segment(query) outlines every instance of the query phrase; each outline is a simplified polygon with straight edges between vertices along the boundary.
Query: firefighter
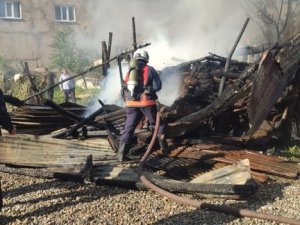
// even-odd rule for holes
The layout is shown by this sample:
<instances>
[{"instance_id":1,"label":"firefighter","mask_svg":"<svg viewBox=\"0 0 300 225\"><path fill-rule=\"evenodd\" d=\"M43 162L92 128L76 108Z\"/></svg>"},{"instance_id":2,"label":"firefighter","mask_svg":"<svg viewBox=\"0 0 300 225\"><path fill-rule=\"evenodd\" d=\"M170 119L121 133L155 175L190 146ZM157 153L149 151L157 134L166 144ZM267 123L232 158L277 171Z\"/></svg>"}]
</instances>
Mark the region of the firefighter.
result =
<instances>
[{"instance_id":1,"label":"firefighter","mask_svg":"<svg viewBox=\"0 0 300 225\"><path fill-rule=\"evenodd\" d=\"M9 115L7 111L5 102L2 90L0 88L0 125L10 133L8 134L16 134L16 130L14 126L12 125L10 116Z\"/></svg>"},{"instance_id":2,"label":"firefighter","mask_svg":"<svg viewBox=\"0 0 300 225\"><path fill-rule=\"evenodd\" d=\"M119 141L119 145L118 158L119 161L124 161L128 152L130 148L131 140L134 134L135 129L138 124L143 117L146 116L151 127L154 128L156 120L157 106L157 100L158 98L156 94L161 88L162 84L159 76L155 69L147 64L149 60L149 56L146 50L137 50L134 54L134 56L129 63L129 71L125 78L125 87L123 87L123 91L125 96L125 106L126 118L125 127ZM158 133L158 141L161 148L164 154L168 154L169 150L166 141L164 137L163 132L164 125L160 125Z\"/></svg>"}]
</instances>

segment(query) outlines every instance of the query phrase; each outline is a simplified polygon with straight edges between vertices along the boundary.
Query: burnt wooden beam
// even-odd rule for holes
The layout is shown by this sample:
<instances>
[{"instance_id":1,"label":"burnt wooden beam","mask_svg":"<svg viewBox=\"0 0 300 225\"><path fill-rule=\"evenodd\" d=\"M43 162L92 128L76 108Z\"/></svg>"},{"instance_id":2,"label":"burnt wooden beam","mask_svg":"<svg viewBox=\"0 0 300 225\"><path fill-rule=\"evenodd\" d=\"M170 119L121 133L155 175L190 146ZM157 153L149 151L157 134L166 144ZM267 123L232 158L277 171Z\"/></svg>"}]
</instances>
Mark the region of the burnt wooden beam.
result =
<instances>
[{"instance_id":1,"label":"burnt wooden beam","mask_svg":"<svg viewBox=\"0 0 300 225\"><path fill-rule=\"evenodd\" d=\"M107 114L100 116L96 117L95 121L98 122L96 121L101 121L105 119L109 120L111 118L116 116L125 117L125 111L124 109L120 109L120 110L115 111L108 114Z\"/></svg>"},{"instance_id":2,"label":"burnt wooden beam","mask_svg":"<svg viewBox=\"0 0 300 225\"><path fill-rule=\"evenodd\" d=\"M112 42L113 34L112 32L109 32L108 46L107 49L107 60L109 60L111 55Z\"/></svg>"},{"instance_id":3,"label":"burnt wooden beam","mask_svg":"<svg viewBox=\"0 0 300 225\"><path fill-rule=\"evenodd\" d=\"M119 187L132 188L136 189L138 184L141 186L139 180L138 174L131 168L127 168L115 166L96 166L92 171L92 178L98 186L99 185L104 185L102 184L117 186Z\"/></svg>"},{"instance_id":4,"label":"burnt wooden beam","mask_svg":"<svg viewBox=\"0 0 300 225\"><path fill-rule=\"evenodd\" d=\"M245 85L245 80L254 74L257 69L258 64L253 64L246 69L240 76L239 80L233 84L227 86L222 95L210 104L204 108L198 111L185 116L178 120L172 123L170 123L166 126L165 131L167 137L175 137L183 135L198 127L204 120L210 117L214 117L218 113L223 111L229 107L233 104L240 98L244 97L244 93L249 89L244 90L243 88Z\"/></svg>"},{"instance_id":5,"label":"burnt wooden beam","mask_svg":"<svg viewBox=\"0 0 300 225\"><path fill-rule=\"evenodd\" d=\"M93 166L92 161L92 155L89 155L86 159L86 160L82 168L76 168L76 166L72 167L67 167L61 166L63 167L46 168L40 169L34 168L14 167L6 165L0 166L0 172L12 174L16 174L21 175L33 177L44 178L51 178L67 180L78 181L82 182L89 176Z\"/></svg>"},{"instance_id":6,"label":"burnt wooden beam","mask_svg":"<svg viewBox=\"0 0 300 225\"><path fill-rule=\"evenodd\" d=\"M29 67L27 62L24 62L24 73L28 78L30 82L31 86L31 88L36 95L36 100L39 105L41 100L41 95L37 93L39 92L36 86L33 78L30 72Z\"/></svg>"},{"instance_id":7,"label":"burnt wooden beam","mask_svg":"<svg viewBox=\"0 0 300 225\"><path fill-rule=\"evenodd\" d=\"M79 116L67 110L66 110L54 102L48 99L44 103L44 105L46 105L50 107L60 114L67 117L72 120L77 122L82 120L82 117Z\"/></svg>"},{"instance_id":8,"label":"burnt wooden beam","mask_svg":"<svg viewBox=\"0 0 300 225\"><path fill-rule=\"evenodd\" d=\"M136 36L136 32L135 19L136 18L132 17L132 25L133 39L133 49L136 50L137 50L137 45Z\"/></svg>"},{"instance_id":9,"label":"burnt wooden beam","mask_svg":"<svg viewBox=\"0 0 300 225\"><path fill-rule=\"evenodd\" d=\"M107 46L105 41L102 41L102 62L104 62L108 60ZM107 74L107 70L109 67L109 63L106 64L102 66L103 75L106 76Z\"/></svg>"},{"instance_id":10,"label":"burnt wooden beam","mask_svg":"<svg viewBox=\"0 0 300 225\"><path fill-rule=\"evenodd\" d=\"M232 79L238 79L240 75L241 74L227 72L227 73L220 71L216 71L212 72L212 75L218 77L218 78L226 76L227 78Z\"/></svg>"},{"instance_id":11,"label":"burnt wooden beam","mask_svg":"<svg viewBox=\"0 0 300 225\"><path fill-rule=\"evenodd\" d=\"M102 108L100 108L93 113L87 117L77 122L77 123L67 130L53 136L51 137L59 138L65 136L67 136L74 135L77 130L82 127L86 125L90 122L92 122L95 118L95 117L104 112L104 109Z\"/></svg>"},{"instance_id":12,"label":"burnt wooden beam","mask_svg":"<svg viewBox=\"0 0 300 225\"><path fill-rule=\"evenodd\" d=\"M226 61L225 67L224 71L225 73L221 80L219 88L218 96L220 96L222 93L224 85L226 78L226 74L228 71L230 63L230 61L235 50L245 30L247 26L250 19L248 18L247 18L242 28L242 29L239 34L232 48Z\"/></svg>"},{"instance_id":13,"label":"burnt wooden beam","mask_svg":"<svg viewBox=\"0 0 300 225\"><path fill-rule=\"evenodd\" d=\"M118 152L118 144L111 131L111 125L108 121L104 119L105 126L107 133L109 142L111 146L114 151ZM104 112L107 114L108 113L106 109L105 110L105 105L99 98L98 101L104 110Z\"/></svg>"}]
</instances>

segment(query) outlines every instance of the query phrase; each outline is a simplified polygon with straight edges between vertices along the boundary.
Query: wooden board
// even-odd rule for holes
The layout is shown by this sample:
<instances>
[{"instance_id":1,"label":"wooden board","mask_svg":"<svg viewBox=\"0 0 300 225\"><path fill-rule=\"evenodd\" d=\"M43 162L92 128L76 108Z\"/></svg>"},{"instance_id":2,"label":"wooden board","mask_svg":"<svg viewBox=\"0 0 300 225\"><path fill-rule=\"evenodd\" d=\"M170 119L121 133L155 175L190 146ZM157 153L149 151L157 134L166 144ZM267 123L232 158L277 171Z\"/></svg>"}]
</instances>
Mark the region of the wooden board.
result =
<instances>
[{"instance_id":1,"label":"wooden board","mask_svg":"<svg viewBox=\"0 0 300 225\"><path fill-rule=\"evenodd\" d=\"M244 159L246 160L242 160L238 163L220 168L206 173L199 176L190 181L190 183L206 183L225 184L242 184L240 185L246 184L250 179L251 181L250 167L250 163L248 159Z\"/></svg>"}]
</instances>

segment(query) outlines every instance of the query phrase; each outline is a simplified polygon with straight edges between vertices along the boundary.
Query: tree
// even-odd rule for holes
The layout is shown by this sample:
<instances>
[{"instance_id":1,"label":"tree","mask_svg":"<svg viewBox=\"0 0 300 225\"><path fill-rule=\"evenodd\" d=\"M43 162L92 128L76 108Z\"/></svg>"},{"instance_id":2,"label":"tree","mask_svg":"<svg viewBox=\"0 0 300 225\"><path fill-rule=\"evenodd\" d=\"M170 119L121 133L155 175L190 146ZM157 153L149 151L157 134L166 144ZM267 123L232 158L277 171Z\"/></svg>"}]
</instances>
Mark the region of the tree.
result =
<instances>
[{"instance_id":1,"label":"tree","mask_svg":"<svg viewBox=\"0 0 300 225\"><path fill-rule=\"evenodd\" d=\"M51 63L54 68L60 68L58 69L67 68L70 70L75 72L79 72L83 70L83 68L89 65L89 60L84 52L76 47L76 45L75 41L73 37L72 31L58 31L54 37L53 39L53 43L50 45L53 49L52 58L51 56L52 63Z\"/></svg>"},{"instance_id":2,"label":"tree","mask_svg":"<svg viewBox=\"0 0 300 225\"><path fill-rule=\"evenodd\" d=\"M296 27L300 26L300 23L297 12L299 9L299 0L251 0L250 3L253 7L253 11L254 17L262 32L266 40L271 43L274 43L286 40L286 39L295 34L296 30Z\"/></svg>"}]
</instances>

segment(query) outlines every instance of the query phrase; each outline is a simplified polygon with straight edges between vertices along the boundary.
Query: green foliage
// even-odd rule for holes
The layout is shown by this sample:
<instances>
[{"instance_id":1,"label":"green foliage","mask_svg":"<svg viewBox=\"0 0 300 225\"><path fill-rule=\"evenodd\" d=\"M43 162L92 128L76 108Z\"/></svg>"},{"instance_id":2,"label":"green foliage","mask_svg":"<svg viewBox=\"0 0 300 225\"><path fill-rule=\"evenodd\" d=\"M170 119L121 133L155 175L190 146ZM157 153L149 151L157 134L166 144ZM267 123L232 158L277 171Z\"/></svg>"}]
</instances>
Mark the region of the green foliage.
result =
<instances>
[{"instance_id":1,"label":"green foliage","mask_svg":"<svg viewBox=\"0 0 300 225\"><path fill-rule=\"evenodd\" d=\"M84 51L77 48L75 43L74 36L71 31L58 31L54 37L53 40L52 44L50 45L53 49L53 52L51 58L51 66L54 68L60 69L65 68L69 69L71 71L78 73L82 71L83 71L84 67L88 66L89 64L89 59L85 56L88 55L84 53Z\"/></svg>"},{"instance_id":2,"label":"green foliage","mask_svg":"<svg viewBox=\"0 0 300 225\"><path fill-rule=\"evenodd\" d=\"M9 66L9 60L3 56L0 56L0 71L3 71L7 66L8 64Z\"/></svg>"},{"instance_id":3,"label":"green foliage","mask_svg":"<svg viewBox=\"0 0 300 225\"><path fill-rule=\"evenodd\" d=\"M81 87L77 86L76 85L75 93L77 104L84 105L88 105L90 99L97 94L99 90L96 88L85 89ZM54 95L53 100L57 103L59 104L64 102L64 95L62 91L60 91L59 87L56 87L54 90Z\"/></svg>"},{"instance_id":4,"label":"green foliage","mask_svg":"<svg viewBox=\"0 0 300 225\"><path fill-rule=\"evenodd\" d=\"M284 155L288 157L299 158L300 158L300 147L296 145L294 146L292 146L287 149Z\"/></svg>"}]
</instances>

